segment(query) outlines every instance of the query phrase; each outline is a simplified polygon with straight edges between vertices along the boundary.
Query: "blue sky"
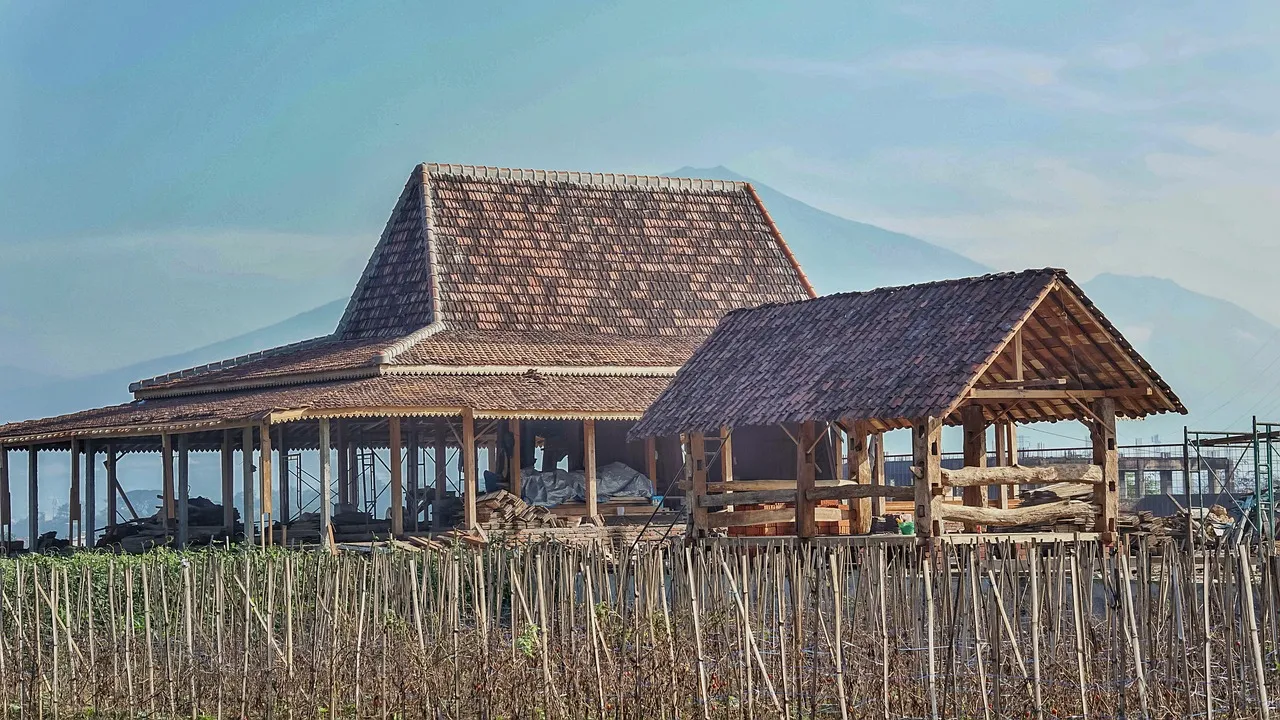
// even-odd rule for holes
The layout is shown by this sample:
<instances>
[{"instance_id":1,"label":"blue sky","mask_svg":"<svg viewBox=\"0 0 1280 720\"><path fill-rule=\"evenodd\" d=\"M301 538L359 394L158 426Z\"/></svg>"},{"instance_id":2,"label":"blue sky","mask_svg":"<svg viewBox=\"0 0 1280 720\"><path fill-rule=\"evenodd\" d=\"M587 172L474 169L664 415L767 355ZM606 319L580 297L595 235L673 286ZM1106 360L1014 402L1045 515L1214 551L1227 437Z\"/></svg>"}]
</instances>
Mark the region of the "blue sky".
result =
<instances>
[{"instance_id":1,"label":"blue sky","mask_svg":"<svg viewBox=\"0 0 1280 720\"><path fill-rule=\"evenodd\" d=\"M1234 301L1276 323L1280 313L1268 290L1280 253L1274 230L1280 211L1280 101L1276 100L1277 7L1261 3L959 3L544 2L479 3L0 3L0 334L0 363L57 374L84 373L193 347L276 321L348 293L411 167L424 160L603 171L660 172L683 166L726 165L827 210L926 238L996 268L1063 265L1083 279L1103 270L1169 277L1190 288Z\"/></svg>"}]
</instances>

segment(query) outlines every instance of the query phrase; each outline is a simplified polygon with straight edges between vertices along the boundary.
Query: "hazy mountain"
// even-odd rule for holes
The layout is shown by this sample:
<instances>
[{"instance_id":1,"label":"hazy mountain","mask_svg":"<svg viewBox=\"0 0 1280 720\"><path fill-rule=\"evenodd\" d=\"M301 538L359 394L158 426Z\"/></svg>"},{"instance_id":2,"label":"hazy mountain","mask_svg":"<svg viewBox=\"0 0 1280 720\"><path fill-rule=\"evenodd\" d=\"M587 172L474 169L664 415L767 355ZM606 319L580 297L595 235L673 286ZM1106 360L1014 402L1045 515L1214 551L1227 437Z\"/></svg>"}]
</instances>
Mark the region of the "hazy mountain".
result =
<instances>
[{"instance_id":1,"label":"hazy mountain","mask_svg":"<svg viewBox=\"0 0 1280 720\"><path fill-rule=\"evenodd\" d=\"M697 177L751 182L790 247L799 259L806 274L820 294L983 274L990 269L963 256L917 238L837 216L815 208L757 181L740 175L724 167L702 168L685 167L670 173L677 177Z\"/></svg>"},{"instance_id":2,"label":"hazy mountain","mask_svg":"<svg viewBox=\"0 0 1280 720\"><path fill-rule=\"evenodd\" d=\"M186 352L165 356L97 374L73 379L53 379L40 377L24 383L22 373L17 375L19 382L13 383L0 367L0 422L48 416L129 401L128 385L137 380L327 334L333 331L347 302L341 298L275 324Z\"/></svg>"}]
</instances>

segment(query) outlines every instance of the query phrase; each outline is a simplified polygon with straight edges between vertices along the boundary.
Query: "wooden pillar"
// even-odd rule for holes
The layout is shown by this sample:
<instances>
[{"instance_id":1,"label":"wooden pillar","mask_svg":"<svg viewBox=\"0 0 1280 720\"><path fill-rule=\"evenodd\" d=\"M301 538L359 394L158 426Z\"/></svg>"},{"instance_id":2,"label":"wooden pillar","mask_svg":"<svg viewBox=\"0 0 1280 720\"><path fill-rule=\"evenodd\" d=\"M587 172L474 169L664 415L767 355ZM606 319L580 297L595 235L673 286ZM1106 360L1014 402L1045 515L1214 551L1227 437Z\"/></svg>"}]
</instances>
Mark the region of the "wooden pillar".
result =
<instances>
[{"instance_id":1,"label":"wooden pillar","mask_svg":"<svg viewBox=\"0 0 1280 720\"><path fill-rule=\"evenodd\" d=\"M598 504L598 483L597 472L595 423L593 419L583 420L583 445L584 491L586 503L586 515L593 520L599 515Z\"/></svg>"},{"instance_id":2,"label":"wooden pillar","mask_svg":"<svg viewBox=\"0 0 1280 720\"><path fill-rule=\"evenodd\" d=\"M69 500L68 513L69 517L68 538L73 545L79 545L82 528L80 503L81 479L81 442L73 438L70 442L70 467Z\"/></svg>"},{"instance_id":3,"label":"wooden pillar","mask_svg":"<svg viewBox=\"0 0 1280 720\"><path fill-rule=\"evenodd\" d=\"M832 443L832 455L834 466L832 470L832 477L837 480L847 480L852 478L853 468L848 465L845 454L845 436L839 427L833 424L828 433Z\"/></svg>"},{"instance_id":4,"label":"wooden pillar","mask_svg":"<svg viewBox=\"0 0 1280 720\"><path fill-rule=\"evenodd\" d=\"M161 435L162 475L162 514L165 519L166 534L173 532L176 516L175 489L172 436L166 433Z\"/></svg>"},{"instance_id":5,"label":"wooden pillar","mask_svg":"<svg viewBox=\"0 0 1280 720\"><path fill-rule=\"evenodd\" d=\"M287 523L291 517L290 488L289 446L286 425L278 425L276 433L277 446L279 457L278 480L279 517L282 523Z\"/></svg>"},{"instance_id":6,"label":"wooden pillar","mask_svg":"<svg viewBox=\"0 0 1280 720\"><path fill-rule=\"evenodd\" d=\"M1093 463L1102 467L1103 483L1095 485L1094 500L1099 510L1096 519L1095 531L1102 533L1104 542L1113 542L1116 537L1116 519L1118 514L1119 498L1118 486L1119 478L1119 468L1115 421L1116 415L1115 400L1111 398L1099 398L1092 403L1092 413L1098 417L1090 422L1093 453Z\"/></svg>"},{"instance_id":7,"label":"wooden pillar","mask_svg":"<svg viewBox=\"0 0 1280 720\"><path fill-rule=\"evenodd\" d=\"M186 433L178 436L178 486L177 509L178 545L181 549L189 543L189 493L189 437Z\"/></svg>"},{"instance_id":8,"label":"wooden pillar","mask_svg":"<svg viewBox=\"0 0 1280 720\"><path fill-rule=\"evenodd\" d=\"M266 547L274 544L274 535L273 520L274 516L273 497L273 450L269 423L262 423L259 428L259 474L260 485L259 492L261 508L261 546Z\"/></svg>"},{"instance_id":9,"label":"wooden pillar","mask_svg":"<svg viewBox=\"0 0 1280 720\"><path fill-rule=\"evenodd\" d=\"M252 426L246 426L242 432L242 463L243 507L242 511L245 540L250 546L256 542L255 527L258 519L254 494L254 430Z\"/></svg>"},{"instance_id":10,"label":"wooden pillar","mask_svg":"<svg viewBox=\"0 0 1280 720\"><path fill-rule=\"evenodd\" d=\"M797 449L797 482L796 517L795 523L797 536L801 538L810 538L816 535L816 524L815 503L808 499L808 491L816 486L816 461L815 457L816 433L815 422L805 421L800 424Z\"/></svg>"},{"instance_id":11,"label":"wooden pillar","mask_svg":"<svg viewBox=\"0 0 1280 720\"><path fill-rule=\"evenodd\" d=\"M404 531L404 503L402 474L403 468L401 418L393 417L388 420L389 434L390 499L391 527L391 534L395 537L402 536Z\"/></svg>"},{"instance_id":12,"label":"wooden pillar","mask_svg":"<svg viewBox=\"0 0 1280 720\"><path fill-rule=\"evenodd\" d=\"M418 436L415 424L411 421L410 429L405 434L405 471L407 506L410 510L409 521L409 529L415 531L419 530L420 494L419 461L420 455Z\"/></svg>"},{"instance_id":13,"label":"wooden pillar","mask_svg":"<svg viewBox=\"0 0 1280 720\"><path fill-rule=\"evenodd\" d=\"M361 479L358 459L359 449L359 441L348 438L347 443L347 448L346 452L348 469L347 488L348 503L353 510L365 511L361 506Z\"/></svg>"},{"instance_id":14,"label":"wooden pillar","mask_svg":"<svg viewBox=\"0 0 1280 720\"><path fill-rule=\"evenodd\" d=\"M35 551L39 533L39 514L38 449L34 444L28 447L28 518L29 530L28 549Z\"/></svg>"},{"instance_id":15,"label":"wooden pillar","mask_svg":"<svg viewBox=\"0 0 1280 720\"><path fill-rule=\"evenodd\" d=\"M978 405L970 405L962 409L963 435L963 462L966 467L987 467L986 432L986 422L983 408ZM988 507L987 494L988 490L986 486L975 486L963 488L963 502L966 507ZM968 522L965 527L968 532L980 531L980 526Z\"/></svg>"},{"instance_id":16,"label":"wooden pillar","mask_svg":"<svg viewBox=\"0 0 1280 720\"><path fill-rule=\"evenodd\" d=\"M0 444L0 541L8 543L12 541L12 517L11 490L9 477L8 448Z\"/></svg>"},{"instance_id":17,"label":"wooden pillar","mask_svg":"<svg viewBox=\"0 0 1280 720\"><path fill-rule=\"evenodd\" d=\"M472 409L467 408L462 412L463 446L461 450L463 454L464 526L467 531L473 530L477 525L477 514L476 503L478 478L477 471L474 418Z\"/></svg>"},{"instance_id":18,"label":"wooden pillar","mask_svg":"<svg viewBox=\"0 0 1280 720\"><path fill-rule=\"evenodd\" d=\"M919 537L935 537L941 535L943 531L942 523L936 512L943 490L941 474L941 438L942 422L934 417L918 419L912 427L913 455L913 466L920 470L920 475L915 477L916 531Z\"/></svg>"},{"instance_id":19,"label":"wooden pillar","mask_svg":"<svg viewBox=\"0 0 1280 720\"><path fill-rule=\"evenodd\" d=\"M727 427L722 427L720 431L721 448L720 453L720 457L721 481L728 483L733 482L732 442L731 430ZM728 505L724 507L724 511L729 512L733 511L733 505Z\"/></svg>"},{"instance_id":20,"label":"wooden pillar","mask_svg":"<svg viewBox=\"0 0 1280 720\"><path fill-rule=\"evenodd\" d=\"M870 423L858 419L851 424L848 442L848 465L849 479L856 484L872 484L872 468L868 441L871 434ZM849 500L851 529L852 534L869 534L871 530L873 511L871 505L871 498L858 498Z\"/></svg>"},{"instance_id":21,"label":"wooden pillar","mask_svg":"<svg viewBox=\"0 0 1280 720\"><path fill-rule=\"evenodd\" d=\"M229 536L234 534L235 515L234 508L234 462L233 439L231 430L224 430L223 435L220 455L221 495L221 501L223 509L223 530Z\"/></svg>"},{"instance_id":22,"label":"wooden pillar","mask_svg":"<svg viewBox=\"0 0 1280 720\"><path fill-rule=\"evenodd\" d=\"M646 472L656 491L659 487L658 470L658 460L656 444L656 438L650 437L645 439Z\"/></svg>"},{"instance_id":23,"label":"wooden pillar","mask_svg":"<svg viewBox=\"0 0 1280 720\"><path fill-rule=\"evenodd\" d=\"M872 455L871 482L872 486L881 486L886 485L885 476L885 460L883 432L875 432L870 439L869 444ZM870 499L870 513L873 517L884 517L884 496L877 496Z\"/></svg>"},{"instance_id":24,"label":"wooden pillar","mask_svg":"<svg viewBox=\"0 0 1280 720\"><path fill-rule=\"evenodd\" d=\"M106 509L107 514L106 529L114 529L118 522L118 503L119 489L116 469L117 459L114 445L108 444L106 448L106 475L105 486L107 498Z\"/></svg>"},{"instance_id":25,"label":"wooden pillar","mask_svg":"<svg viewBox=\"0 0 1280 720\"><path fill-rule=\"evenodd\" d=\"M434 481L434 499L432 507L432 525L437 531L443 529L443 521L442 508L447 486L447 434L449 430L446 419L442 417L436 417L434 423L434 443L433 468L435 476Z\"/></svg>"},{"instance_id":26,"label":"wooden pillar","mask_svg":"<svg viewBox=\"0 0 1280 720\"><path fill-rule=\"evenodd\" d=\"M336 481L338 496L337 501L340 513L350 509L351 502L348 495L349 483L348 477L349 469L345 423L340 419L334 419L332 423L333 443L336 450Z\"/></svg>"},{"instance_id":27,"label":"wooden pillar","mask_svg":"<svg viewBox=\"0 0 1280 720\"><path fill-rule=\"evenodd\" d=\"M1019 461L1018 456L1017 427L1015 423L1010 422L1006 425L1007 441L1007 449L1006 466L1016 466Z\"/></svg>"},{"instance_id":28,"label":"wooden pillar","mask_svg":"<svg viewBox=\"0 0 1280 720\"><path fill-rule=\"evenodd\" d=\"M511 493L517 497L522 497L522 469L521 464L522 452L521 421L517 418L512 418L508 424L512 440L512 450L509 455L508 461L509 487Z\"/></svg>"},{"instance_id":29,"label":"wooden pillar","mask_svg":"<svg viewBox=\"0 0 1280 720\"><path fill-rule=\"evenodd\" d=\"M96 480L96 465L97 445L92 441L85 441L84 446L85 457L84 502L82 510L82 523L85 547L93 547L96 542L97 519L96 510L97 495Z\"/></svg>"},{"instance_id":30,"label":"wooden pillar","mask_svg":"<svg viewBox=\"0 0 1280 720\"><path fill-rule=\"evenodd\" d=\"M1007 466L1008 453L1007 449L1008 435L1008 421L997 422L994 428L994 450L996 466ZM1010 487L1005 485L994 486L996 492L992 504L999 509L1009 509Z\"/></svg>"},{"instance_id":31,"label":"wooden pillar","mask_svg":"<svg viewBox=\"0 0 1280 720\"><path fill-rule=\"evenodd\" d=\"M708 510L702 506L702 500L707 496L707 477L705 439L703 433L688 433L687 445L688 466L691 482L691 496L687 498L692 509L692 515L695 535L699 537L705 536L708 529Z\"/></svg>"},{"instance_id":32,"label":"wooden pillar","mask_svg":"<svg viewBox=\"0 0 1280 720\"><path fill-rule=\"evenodd\" d=\"M318 431L319 475L319 528L322 547L329 547L329 542L333 496L331 465L331 456L330 419L320 417Z\"/></svg>"}]
</instances>

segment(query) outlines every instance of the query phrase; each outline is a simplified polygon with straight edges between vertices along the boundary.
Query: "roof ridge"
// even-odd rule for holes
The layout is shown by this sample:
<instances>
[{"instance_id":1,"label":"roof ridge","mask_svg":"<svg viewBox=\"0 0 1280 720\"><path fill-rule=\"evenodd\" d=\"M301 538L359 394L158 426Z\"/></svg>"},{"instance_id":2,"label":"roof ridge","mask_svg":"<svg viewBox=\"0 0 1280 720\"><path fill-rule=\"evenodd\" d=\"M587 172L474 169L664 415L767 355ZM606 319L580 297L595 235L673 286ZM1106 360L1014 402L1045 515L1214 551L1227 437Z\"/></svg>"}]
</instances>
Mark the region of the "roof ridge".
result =
<instances>
[{"instance_id":1,"label":"roof ridge","mask_svg":"<svg viewBox=\"0 0 1280 720\"><path fill-rule=\"evenodd\" d=\"M135 381L129 385L129 392L136 392L157 384L212 371L225 369L251 361L274 356L335 340L337 336L335 332L327 335L240 355L235 357L184 369Z\"/></svg>"},{"instance_id":2,"label":"roof ridge","mask_svg":"<svg viewBox=\"0 0 1280 720\"><path fill-rule=\"evenodd\" d=\"M431 323L411 333L400 338L379 352L374 357L374 364L380 365L391 364L400 355L407 351L420 342L435 335L447 327L442 320L436 320Z\"/></svg>"},{"instance_id":3,"label":"roof ridge","mask_svg":"<svg viewBox=\"0 0 1280 720\"><path fill-rule=\"evenodd\" d=\"M478 165L435 163L422 163L420 167L427 176L455 176L489 180L503 180L519 182L566 183L582 185L609 187L651 188L721 192L739 192L749 188L749 183L740 181L617 173L510 168Z\"/></svg>"}]
</instances>

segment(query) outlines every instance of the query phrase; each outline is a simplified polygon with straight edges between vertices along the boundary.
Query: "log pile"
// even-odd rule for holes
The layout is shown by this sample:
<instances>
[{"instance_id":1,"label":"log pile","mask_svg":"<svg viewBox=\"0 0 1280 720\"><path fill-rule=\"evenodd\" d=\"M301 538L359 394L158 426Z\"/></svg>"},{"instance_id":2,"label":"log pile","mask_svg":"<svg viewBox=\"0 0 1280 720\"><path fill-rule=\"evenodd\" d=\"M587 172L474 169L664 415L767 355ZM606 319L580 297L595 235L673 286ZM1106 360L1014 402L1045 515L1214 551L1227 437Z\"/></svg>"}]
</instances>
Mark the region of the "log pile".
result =
<instances>
[{"instance_id":1,"label":"log pile","mask_svg":"<svg viewBox=\"0 0 1280 720\"><path fill-rule=\"evenodd\" d=\"M331 519L334 540L339 543L364 541L370 538L385 538L390 536L390 524L388 520L375 518L368 513L355 510L334 513ZM279 544L319 544L322 539L320 533L319 513L312 512L303 514L288 523L276 523L274 527L274 540Z\"/></svg>"},{"instance_id":2,"label":"log pile","mask_svg":"<svg viewBox=\"0 0 1280 720\"><path fill-rule=\"evenodd\" d=\"M125 552L134 553L177 542L177 519L167 529L163 509L150 516L119 523L107 529L96 543L98 548L118 548ZM207 545L227 538L223 525L223 506L203 497L195 497L188 500L188 539L190 545ZM242 532L238 511L233 509L235 520L235 534L239 536Z\"/></svg>"},{"instance_id":3,"label":"log pile","mask_svg":"<svg viewBox=\"0 0 1280 720\"><path fill-rule=\"evenodd\" d=\"M558 517L546 508L529 504L505 489L477 497L477 522L490 531L509 532L531 528L568 527L571 523L565 518Z\"/></svg>"}]
</instances>

